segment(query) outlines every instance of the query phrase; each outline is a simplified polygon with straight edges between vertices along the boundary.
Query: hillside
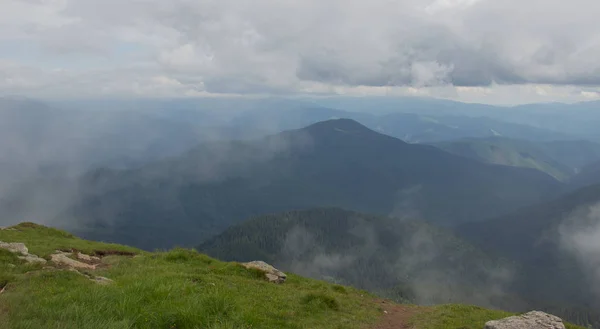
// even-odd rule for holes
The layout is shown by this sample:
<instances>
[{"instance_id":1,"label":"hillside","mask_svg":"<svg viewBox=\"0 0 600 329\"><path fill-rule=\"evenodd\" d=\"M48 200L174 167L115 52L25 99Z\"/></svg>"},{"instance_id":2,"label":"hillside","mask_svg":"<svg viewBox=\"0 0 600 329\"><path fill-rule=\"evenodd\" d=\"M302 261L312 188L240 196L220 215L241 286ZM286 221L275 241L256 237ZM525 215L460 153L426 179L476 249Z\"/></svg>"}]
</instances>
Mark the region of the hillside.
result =
<instances>
[{"instance_id":1,"label":"hillside","mask_svg":"<svg viewBox=\"0 0 600 329\"><path fill-rule=\"evenodd\" d=\"M190 250L178 249L160 253L147 253L136 249L81 240L63 232L31 224L23 224L0 231L0 242L25 242L31 253L47 257L57 249L66 250L75 249L83 253L99 255L101 250L120 250L132 252L135 256L102 256L96 270L84 270L84 274L109 278L115 282L105 285L99 285L78 272L65 270L53 262L48 265L28 265L6 250L0 249L1 284L4 290L0 297L0 327L7 328L189 328L361 328L375 323L381 314L379 302L373 297L357 290L306 279L290 274L285 284L277 285L263 280L260 272L248 270L238 264L221 262Z\"/></svg>"},{"instance_id":2,"label":"hillside","mask_svg":"<svg viewBox=\"0 0 600 329\"><path fill-rule=\"evenodd\" d=\"M458 233L487 251L517 260L526 266L523 272L516 280L517 285L531 297L540 300L544 300L557 305L578 305L583 308L598 309L598 292L596 283L598 278L597 255L595 247L599 237L600 218L598 210L600 199L600 185L593 185L576 191L571 194L552 201L529 207L499 218L484 222L463 224L456 229ZM600 314L595 314L596 318L600 320Z\"/></svg>"},{"instance_id":3,"label":"hillside","mask_svg":"<svg viewBox=\"0 0 600 329\"><path fill-rule=\"evenodd\" d=\"M415 329L434 329L451 328L481 329L486 321L502 318L511 314L465 305L443 305L432 307L421 307L394 304L355 289L304 278L290 273L284 284L267 283L260 271L248 270L236 263L224 263L191 250L177 249L168 252L150 253L127 247L82 240L65 232L29 223L25 223L0 230L0 242L25 242L30 253L47 258L58 250L74 250L73 255L91 254L99 257L95 262L96 269L84 270L69 269L52 261L42 265L27 264L16 255L0 247L0 327L14 329L30 328L61 329L77 328L104 329L172 328L177 329L205 328L209 329L238 328L288 328L292 329L331 328L382 329L410 326ZM579 328L568 324L569 329ZM107 281L97 281L101 276Z\"/></svg>"},{"instance_id":4,"label":"hillside","mask_svg":"<svg viewBox=\"0 0 600 329\"><path fill-rule=\"evenodd\" d=\"M600 160L600 144L586 141L564 141L538 142L497 137L488 138L473 138L442 142L431 144L452 153L475 159L483 162L510 166L530 168L542 171L560 180L565 181L580 171L586 166Z\"/></svg>"},{"instance_id":5,"label":"hillside","mask_svg":"<svg viewBox=\"0 0 600 329\"><path fill-rule=\"evenodd\" d=\"M377 117L374 121L369 121L369 126L379 131L412 143L432 143L467 138L484 138L499 137L537 141L549 141L563 139L570 139L569 135L564 134L553 131L535 127L506 122L486 117L472 117L439 113L435 114L425 114L415 110L415 113L393 113Z\"/></svg>"},{"instance_id":6,"label":"hillside","mask_svg":"<svg viewBox=\"0 0 600 329\"><path fill-rule=\"evenodd\" d=\"M508 293L509 277L514 269L511 264L488 256L445 230L434 227L424 222L368 215L334 208L322 208L302 211L295 211L257 217L232 227L201 245L197 248L216 258L234 261L248 261L254 259L264 259L280 268L318 279L322 279L367 289L394 299L426 304L458 302L505 308L519 308Z\"/></svg>"},{"instance_id":7,"label":"hillside","mask_svg":"<svg viewBox=\"0 0 600 329\"><path fill-rule=\"evenodd\" d=\"M579 174L573 177L571 184L574 187L582 187L590 185L599 184L600 182L600 161L589 165L583 168Z\"/></svg>"},{"instance_id":8,"label":"hillside","mask_svg":"<svg viewBox=\"0 0 600 329\"><path fill-rule=\"evenodd\" d=\"M203 144L188 153L134 170L96 170L83 177L74 188L77 192L76 204L56 219L61 227L70 228L86 238L124 243L147 249L171 247L175 245L192 246L249 217L267 213L324 206L332 206L373 213L408 218L423 218L445 225L476 219L483 220L548 198L561 191L562 185L547 175L534 170L485 164L453 155L431 146L408 144L400 140L374 132L352 120L341 119L321 122L302 129L286 132L250 142L224 142Z\"/></svg>"}]
</instances>

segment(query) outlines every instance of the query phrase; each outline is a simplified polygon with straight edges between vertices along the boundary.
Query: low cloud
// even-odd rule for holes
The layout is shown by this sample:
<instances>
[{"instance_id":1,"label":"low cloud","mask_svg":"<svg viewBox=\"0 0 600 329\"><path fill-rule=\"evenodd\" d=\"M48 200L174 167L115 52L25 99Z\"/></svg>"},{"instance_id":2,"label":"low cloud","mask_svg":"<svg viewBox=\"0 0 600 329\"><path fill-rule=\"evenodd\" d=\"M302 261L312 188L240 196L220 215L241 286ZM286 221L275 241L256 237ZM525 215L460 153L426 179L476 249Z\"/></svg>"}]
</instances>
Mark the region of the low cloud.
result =
<instances>
[{"instance_id":1,"label":"low cloud","mask_svg":"<svg viewBox=\"0 0 600 329\"><path fill-rule=\"evenodd\" d=\"M600 299L600 202L596 204L576 210L568 218L564 220L559 229L561 246L575 257L589 281L591 287Z\"/></svg>"},{"instance_id":2,"label":"low cloud","mask_svg":"<svg viewBox=\"0 0 600 329\"><path fill-rule=\"evenodd\" d=\"M277 258L282 269L312 277L367 289L389 297L404 299L421 304L430 304L456 302L476 304L481 306L514 309L519 307L508 299L510 295L510 286L513 281L514 270L510 264L500 262L489 258L449 235L422 223L412 222L404 222L400 228L389 229L403 231L389 236L368 222L357 220L346 232L326 233L317 233L300 225L295 226L287 232L283 247ZM331 234L337 236L337 247L333 247L321 234ZM339 251L339 244L344 245L345 252Z\"/></svg>"}]
</instances>

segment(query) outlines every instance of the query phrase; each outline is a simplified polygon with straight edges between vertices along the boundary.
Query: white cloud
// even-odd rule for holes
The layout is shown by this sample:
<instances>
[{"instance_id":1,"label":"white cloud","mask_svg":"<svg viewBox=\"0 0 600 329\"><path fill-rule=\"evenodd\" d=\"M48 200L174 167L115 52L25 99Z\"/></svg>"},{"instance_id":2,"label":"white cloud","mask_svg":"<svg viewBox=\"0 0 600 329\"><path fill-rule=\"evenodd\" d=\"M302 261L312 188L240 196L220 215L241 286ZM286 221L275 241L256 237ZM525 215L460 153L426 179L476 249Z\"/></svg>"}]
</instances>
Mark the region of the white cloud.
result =
<instances>
[{"instance_id":1,"label":"white cloud","mask_svg":"<svg viewBox=\"0 0 600 329\"><path fill-rule=\"evenodd\" d=\"M197 0L1 0L0 5L0 47L0 58L8 58L7 47L14 41L27 42L41 61L19 62L15 55L10 57L23 72L14 67L2 74L11 92L35 95L52 93L65 95L104 92L155 91L151 76L164 76L180 82L179 92L202 89L210 93L240 93L337 92L347 90L402 93L411 93L415 90L435 96L452 95L459 97L482 93L462 88L477 87L492 88L497 96L523 85L545 101L566 98L583 99L592 96L600 81L600 27L597 23L600 3L592 0L574 0L567 2L556 0L374 0L370 1L348 0L255 0ZM65 77L86 79L81 83L67 83L59 88L48 81ZM561 88L578 90L564 97L552 93ZM69 66L71 57L78 63L95 63L74 68ZM58 66L66 71L58 74L51 72Z\"/></svg>"}]
</instances>

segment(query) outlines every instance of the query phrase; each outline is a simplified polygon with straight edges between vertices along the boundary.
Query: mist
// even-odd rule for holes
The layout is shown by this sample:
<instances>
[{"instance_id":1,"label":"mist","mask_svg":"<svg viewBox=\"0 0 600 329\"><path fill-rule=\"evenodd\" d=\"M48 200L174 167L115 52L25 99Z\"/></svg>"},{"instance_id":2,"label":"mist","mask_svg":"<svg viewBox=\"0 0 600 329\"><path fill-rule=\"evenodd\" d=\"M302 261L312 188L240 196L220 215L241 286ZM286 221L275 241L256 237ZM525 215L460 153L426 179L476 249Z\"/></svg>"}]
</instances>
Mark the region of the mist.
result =
<instances>
[{"instance_id":1,"label":"mist","mask_svg":"<svg viewBox=\"0 0 600 329\"><path fill-rule=\"evenodd\" d=\"M357 218L348 218L351 226L345 227L343 232L322 232L297 224L287 231L281 250L277 254L276 263L281 269L299 274L340 284L351 285L399 300L425 305L441 303L469 303L491 308L517 309L523 306L511 300L511 286L515 270L512 264L487 258L474 248L451 236L449 232L435 229L423 222L412 219L391 218L392 224L376 224ZM343 241L328 236L340 236Z\"/></svg>"},{"instance_id":2,"label":"mist","mask_svg":"<svg viewBox=\"0 0 600 329\"><path fill-rule=\"evenodd\" d=\"M559 228L560 240L561 247L575 257L579 265L587 278L592 289L600 302L600 202L590 206L584 207L576 210L572 213L564 220Z\"/></svg>"}]
</instances>

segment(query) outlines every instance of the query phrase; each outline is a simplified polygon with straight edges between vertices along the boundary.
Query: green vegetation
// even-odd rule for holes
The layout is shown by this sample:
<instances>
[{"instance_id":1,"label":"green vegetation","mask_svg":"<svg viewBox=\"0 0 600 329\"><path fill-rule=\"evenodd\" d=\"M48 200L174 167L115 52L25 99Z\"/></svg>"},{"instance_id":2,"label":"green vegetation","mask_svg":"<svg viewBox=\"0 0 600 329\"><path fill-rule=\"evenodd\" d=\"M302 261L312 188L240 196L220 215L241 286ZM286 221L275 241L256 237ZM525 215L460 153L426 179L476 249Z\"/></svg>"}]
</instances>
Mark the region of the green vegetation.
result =
<instances>
[{"instance_id":1,"label":"green vegetation","mask_svg":"<svg viewBox=\"0 0 600 329\"><path fill-rule=\"evenodd\" d=\"M77 183L81 200L56 220L62 223L81 223L75 233L85 238L122 243L148 250L173 248L176 242L185 247L193 246L250 217L268 213L319 207L336 207L383 215L418 216L435 223L452 224L465 221L482 220L548 199L560 191L562 184L540 172L512 167L491 165L453 155L428 145L408 144L400 140L373 131L352 120L342 119L321 122L299 130L286 132L255 141L218 142L203 144L184 154L132 170L99 169L89 173ZM14 200L7 207L20 203Z\"/></svg>"},{"instance_id":2,"label":"green vegetation","mask_svg":"<svg viewBox=\"0 0 600 329\"><path fill-rule=\"evenodd\" d=\"M122 251L126 253L108 255L104 252L99 269L87 273L93 276L103 276L115 281L110 285L98 285L80 272L57 268L50 262L43 266L26 264L13 253L0 249L0 296L0 327L15 329L80 329L228 329L273 328L307 329L311 328L338 329L344 328L369 329L375 326L380 316L384 316L381 301L364 291L305 278L289 273L287 281L282 284L273 284L266 281L262 272L248 269L237 263L222 262L192 250L176 249L166 252L147 253L127 247L81 240L65 232L27 223L0 231L0 241L20 242L27 241L30 251L40 251L47 254L59 248L93 251ZM410 316L402 319L398 326L416 329L481 329L486 321L503 317L511 314L472 306L452 305L433 307L401 306L411 308ZM385 302L386 307L400 307ZM569 329L578 328L568 325Z\"/></svg>"},{"instance_id":3,"label":"green vegetation","mask_svg":"<svg viewBox=\"0 0 600 329\"><path fill-rule=\"evenodd\" d=\"M470 329L482 329L487 321L499 319L513 315L507 312L490 310L474 306L448 304L433 307L423 312L417 313L411 320L411 325L417 328L424 329L449 329L453 328Z\"/></svg>"},{"instance_id":4,"label":"green vegetation","mask_svg":"<svg viewBox=\"0 0 600 329\"><path fill-rule=\"evenodd\" d=\"M497 293L492 289L504 289L503 272L510 270L511 264L489 256L454 235L450 231L438 228L423 221L374 216L335 208L318 208L301 211L295 211L257 217L230 228L218 236L199 246L199 250L219 259L234 261L264 260L283 270L289 270L305 276L358 287L398 301L406 301L431 304L453 302L470 303L501 307L514 307L513 299L507 297L503 292ZM342 290L341 285L332 288Z\"/></svg>"},{"instance_id":5,"label":"green vegetation","mask_svg":"<svg viewBox=\"0 0 600 329\"><path fill-rule=\"evenodd\" d=\"M456 232L466 239L489 253L498 254L523 264L520 271L514 274L513 285L537 307L572 321L600 327L599 302L593 288L595 283L590 276L591 267L588 268L583 258L594 259L595 254L585 253L582 248L576 253L569 248L573 232L597 232L598 217L593 210L600 200L600 185L593 185L581 189L553 201L525 208L511 214L484 222L464 224L456 228Z\"/></svg>"},{"instance_id":6,"label":"green vegetation","mask_svg":"<svg viewBox=\"0 0 600 329\"><path fill-rule=\"evenodd\" d=\"M513 315L513 314L502 311L490 310L475 306L461 305L439 305L418 313L410 320L410 324L413 328L424 329L482 329L487 321L499 319ZM579 327L571 324L565 323L567 329L583 329L583 327Z\"/></svg>"},{"instance_id":7,"label":"green vegetation","mask_svg":"<svg viewBox=\"0 0 600 329\"><path fill-rule=\"evenodd\" d=\"M10 230L0 230L0 242L26 242L31 252L47 255L58 249L76 249L87 252L98 250L116 250L138 252L136 257L119 255L105 256L99 269L92 271L93 275L106 277L116 281L110 285L98 285L79 273L59 269L28 265L7 251L0 250L0 284L7 287L0 297L0 327L17 329L48 328L64 329L87 328L115 329L120 328L237 328L363 328L376 321L380 312L372 296L351 288L343 288L289 274L286 283L280 285L269 283L255 270L248 270L236 263L221 262L192 250L177 249L167 252L147 253L126 247L82 240L60 231L30 224L21 224Z\"/></svg>"},{"instance_id":8,"label":"green vegetation","mask_svg":"<svg viewBox=\"0 0 600 329\"><path fill-rule=\"evenodd\" d=\"M69 233L59 230L32 223L23 223L14 226L9 230L4 230L0 231L0 241L9 242L20 242L25 244L28 248L30 253L37 255L44 258L55 252L55 250L69 250L73 249L87 254L94 255L98 253L116 251L130 253L141 253L139 249L120 245L95 242L81 239L76 237Z\"/></svg>"},{"instance_id":9,"label":"green vegetation","mask_svg":"<svg viewBox=\"0 0 600 329\"><path fill-rule=\"evenodd\" d=\"M486 138L468 138L452 141L445 141L432 144L451 153L470 158L487 163L535 169L546 173L561 181L566 181L588 165L600 160L600 144L582 140L566 141L554 141L548 142L521 140L502 137L490 137Z\"/></svg>"}]
</instances>

